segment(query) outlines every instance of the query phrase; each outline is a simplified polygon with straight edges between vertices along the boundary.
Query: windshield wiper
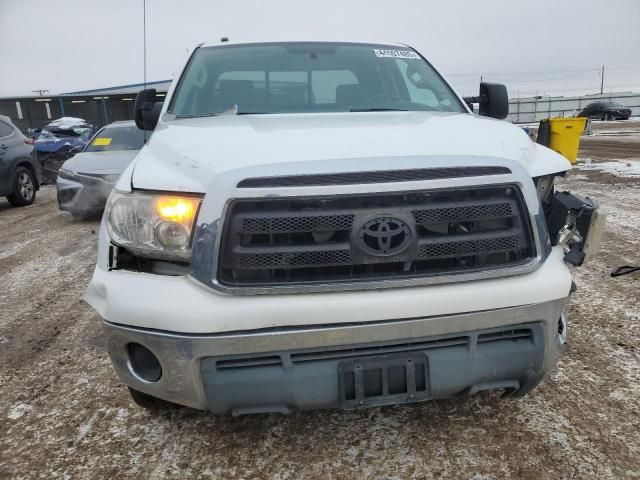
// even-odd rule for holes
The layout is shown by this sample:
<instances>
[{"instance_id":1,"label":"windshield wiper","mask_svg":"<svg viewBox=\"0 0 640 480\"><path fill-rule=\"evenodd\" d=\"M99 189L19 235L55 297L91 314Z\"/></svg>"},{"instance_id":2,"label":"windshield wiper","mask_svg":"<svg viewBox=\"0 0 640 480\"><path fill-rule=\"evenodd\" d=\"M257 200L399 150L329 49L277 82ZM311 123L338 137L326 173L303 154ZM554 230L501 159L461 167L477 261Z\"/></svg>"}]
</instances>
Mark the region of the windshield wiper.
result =
<instances>
[{"instance_id":1,"label":"windshield wiper","mask_svg":"<svg viewBox=\"0 0 640 480\"><path fill-rule=\"evenodd\" d=\"M224 115L238 115L238 108L235 103L230 109L224 111L218 112L211 112L196 114L192 114L176 115L176 119L184 119L193 118L210 117Z\"/></svg>"},{"instance_id":2,"label":"windshield wiper","mask_svg":"<svg viewBox=\"0 0 640 480\"><path fill-rule=\"evenodd\" d=\"M217 116L223 114L220 112L212 112L210 113L192 114L176 115L175 119L186 119L195 118L208 117Z\"/></svg>"},{"instance_id":3,"label":"windshield wiper","mask_svg":"<svg viewBox=\"0 0 640 480\"><path fill-rule=\"evenodd\" d=\"M408 109L394 108L385 108L374 107L370 108L358 108L350 109L350 112L369 112L388 111L409 111Z\"/></svg>"}]
</instances>

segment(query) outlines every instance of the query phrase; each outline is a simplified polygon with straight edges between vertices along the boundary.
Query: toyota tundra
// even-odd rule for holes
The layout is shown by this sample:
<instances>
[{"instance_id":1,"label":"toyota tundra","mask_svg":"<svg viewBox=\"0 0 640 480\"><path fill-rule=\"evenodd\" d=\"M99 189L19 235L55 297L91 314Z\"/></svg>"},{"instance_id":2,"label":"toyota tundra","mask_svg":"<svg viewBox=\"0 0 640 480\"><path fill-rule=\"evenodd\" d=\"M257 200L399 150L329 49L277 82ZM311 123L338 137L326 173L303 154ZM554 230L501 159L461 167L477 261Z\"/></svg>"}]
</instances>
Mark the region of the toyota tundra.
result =
<instances>
[{"instance_id":1,"label":"toyota tundra","mask_svg":"<svg viewBox=\"0 0 640 480\"><path fill-rule=\"evenodd\" d=\"M532 141L521 128L505 122L509 104L505 86L482 82L477 97L461 97L417 50L402 44L320 42L224 43L198 45L163 99L152 88L138 93L135 110L137 127L154 132L111 192L101 226L97 265L85 297L102 318L107 347L116 372L139 405L152 409L176 404L233 415L324 408L348 409L470 395L490 390L517 397L529 392L548 374L567 345L566 305L574 286L567 264L579 266L596 250L604 220L594 200L554 189L554 179L571 169L566 158Z\"/></svg>"}]
</instances>

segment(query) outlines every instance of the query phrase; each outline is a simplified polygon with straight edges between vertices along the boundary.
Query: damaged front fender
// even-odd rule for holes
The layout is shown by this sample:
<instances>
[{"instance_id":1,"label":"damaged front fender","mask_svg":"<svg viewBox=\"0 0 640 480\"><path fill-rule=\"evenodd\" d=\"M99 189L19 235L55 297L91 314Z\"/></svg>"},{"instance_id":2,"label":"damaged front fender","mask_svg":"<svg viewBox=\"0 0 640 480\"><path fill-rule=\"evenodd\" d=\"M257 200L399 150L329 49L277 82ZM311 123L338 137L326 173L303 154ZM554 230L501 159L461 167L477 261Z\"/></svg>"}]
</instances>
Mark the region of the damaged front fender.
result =
<instances>
[{"instance_id":1,"label":"damaged front fender","mask_svg":"<svg viewBox=\"0 0 640 480\"><path fill-rule=\"evenodd\" d=\"M595 200L566 192L556 192L551 199L547 214L547 222L550 237L553 245L564 246L565 252L564 260L571 265L580 266L598 251L606 220L606 217Z\"/></svg>"}]
</instances>

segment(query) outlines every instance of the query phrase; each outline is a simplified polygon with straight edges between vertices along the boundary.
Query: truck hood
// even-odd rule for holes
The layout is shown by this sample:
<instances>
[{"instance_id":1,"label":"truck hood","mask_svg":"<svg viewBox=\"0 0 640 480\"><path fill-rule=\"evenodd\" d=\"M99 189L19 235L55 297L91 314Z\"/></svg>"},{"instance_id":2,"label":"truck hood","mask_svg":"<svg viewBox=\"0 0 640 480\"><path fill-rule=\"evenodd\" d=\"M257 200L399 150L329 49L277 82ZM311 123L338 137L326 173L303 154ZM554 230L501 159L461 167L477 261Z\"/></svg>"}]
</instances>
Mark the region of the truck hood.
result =
<instances>
[{"instance_id":1,"label":"truck hood","mask_svg":"<svg viewBox=\"0 0 640 480\"><path fill-rule=\"evenodd\" d=\"M322 162L326 160L329 171L335 171L336 160L348 160L389 158L388 165L392 170L394 157L490 157L521 162L532 177L569 170L570 165L564 157L534 143L522 129L506 122L465 114L434 112L343 112L311 114L223 115L212 117L162 121L136 159L131 185L136 189L167 190L204 193L216 176L238 169L254 169L264 173L266 166L276 175L282 164L313 164L315 171L322 170ZM425 167L429 167L429 159L425 158Z\"/></svg>"}]
</instances>

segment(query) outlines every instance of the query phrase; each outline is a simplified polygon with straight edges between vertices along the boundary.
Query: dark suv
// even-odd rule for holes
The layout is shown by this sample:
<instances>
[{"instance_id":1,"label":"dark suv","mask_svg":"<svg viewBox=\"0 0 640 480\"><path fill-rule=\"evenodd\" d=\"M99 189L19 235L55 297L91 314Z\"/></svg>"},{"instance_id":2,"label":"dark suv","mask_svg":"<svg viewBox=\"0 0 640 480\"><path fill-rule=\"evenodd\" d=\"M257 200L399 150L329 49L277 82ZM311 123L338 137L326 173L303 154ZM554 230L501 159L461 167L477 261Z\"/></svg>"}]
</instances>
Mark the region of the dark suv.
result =
<instances>
[{"instance_id":1,"label":"dark suv","mask_svg":"<svg viewBox=\"0 0 640 480\"><path fill-rule=\"evenodd\" d=\"M581 117L586 117L604 120L615 120L619 119L626 120L631 116L631 110L615 102L594 102L586 106L578 116Z\"/></svg>"},{"instance_id":2,"label":"dark suv","mask_svg":"<svg viewBox=\"0 0 640 480\"><path fill-rule=\"evenodd\" d=\"M8 201L14 206L24 206L32 204L35 200L36 194L41 182L41 170L39 164L32 158L33 145L28 143L28 139L14 126L8 117L0 115L0 196L6 196Z\"/></svg>"}]
</instances>

